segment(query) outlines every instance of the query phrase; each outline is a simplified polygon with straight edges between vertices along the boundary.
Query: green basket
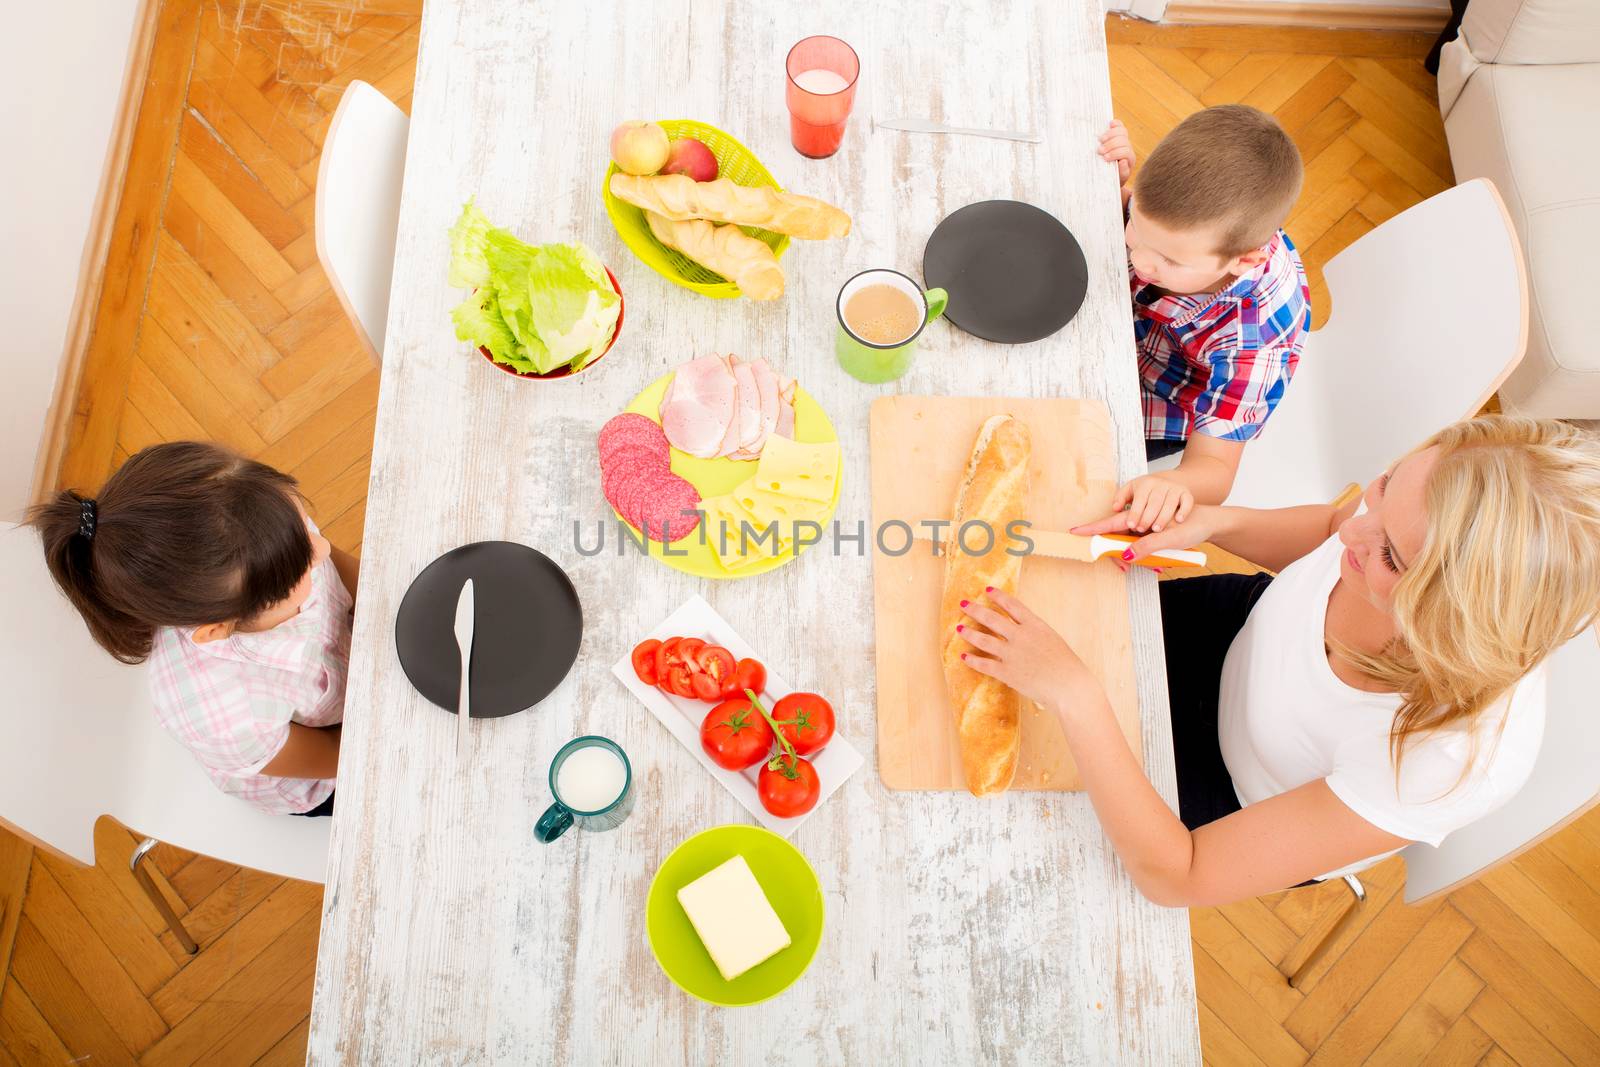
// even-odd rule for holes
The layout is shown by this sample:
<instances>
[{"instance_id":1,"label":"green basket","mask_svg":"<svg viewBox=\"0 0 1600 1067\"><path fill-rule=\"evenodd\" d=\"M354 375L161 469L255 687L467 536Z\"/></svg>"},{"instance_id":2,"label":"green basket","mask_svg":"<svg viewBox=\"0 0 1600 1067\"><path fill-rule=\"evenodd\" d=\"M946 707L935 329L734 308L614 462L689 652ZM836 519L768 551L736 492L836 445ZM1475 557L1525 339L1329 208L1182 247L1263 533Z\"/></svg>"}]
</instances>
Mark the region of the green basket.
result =
<instances>
[{"instance_id":1,"label":"green basket","mask_svg":"<svg viewBox=\"0 0 1600 1067\"><path fill-rule=\"evenodd\" d=\"M619 170L614 161L608 168L602 183L603 202L608 215L622 240L642 262L671 282L713 298L737 298L742 293L737 285L678 252L661 244L650 231L642 210L613 196L609 186L610 177ZM689 136L698 139L708 147L718 161L719 175L743 186L782 188L749 149L725 132L706 124L690 120L663 120L658 123L673 141ZM770 246L776 257L781 257L789 244L789 236L753 227L740 227L744 232Z\"/></svg>"}]
</instances>

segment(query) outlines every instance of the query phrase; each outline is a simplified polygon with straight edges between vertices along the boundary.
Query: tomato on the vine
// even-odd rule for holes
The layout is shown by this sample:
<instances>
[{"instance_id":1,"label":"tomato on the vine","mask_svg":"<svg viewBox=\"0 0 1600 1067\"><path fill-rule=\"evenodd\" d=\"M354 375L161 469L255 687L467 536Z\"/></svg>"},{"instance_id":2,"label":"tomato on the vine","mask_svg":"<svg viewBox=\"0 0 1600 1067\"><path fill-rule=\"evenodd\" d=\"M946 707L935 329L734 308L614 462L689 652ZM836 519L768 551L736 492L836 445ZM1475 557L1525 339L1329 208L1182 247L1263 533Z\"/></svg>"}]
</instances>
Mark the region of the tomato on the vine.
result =
<instances>
[{"instance_id":1,"label":"tomato on the vine","mask_svg":"<svg viewBox=\"0 0 1600 1067\"><path fill-rule=\"evenodd\" d=\"M773 733L765 718L753 708L749 700L737 698L725 701L710 710L701 725L701 744L707 755L719 766L729 770L743 770L763 760L769 752L773 743Z\"/></svg>"},{"instance_id":2,"label":"tomato on the vine","mask_svg":"<svg viewBox=\"0 0 1600 1067\"><path fill-rule=\"evenodd\" d=\"M772 719L798 755L807 756L825 747L835 733L835 716L831 704L816 693L795 692L779 699L772 709Z\"/></svg>"},{"instance_id":3,"label":"tomato on the vine","mask_svg":"<svg viewBox=\"0 0 1600 1067\"><path fill-rule=\"evenodd\" d=\"M758 794L764 808L770 813L781 818L789 818L804 814L815 806L820 796L820 781L812 764L806 758L777 755L764 765L758 777Z\"/></svg>"}]
</instances>

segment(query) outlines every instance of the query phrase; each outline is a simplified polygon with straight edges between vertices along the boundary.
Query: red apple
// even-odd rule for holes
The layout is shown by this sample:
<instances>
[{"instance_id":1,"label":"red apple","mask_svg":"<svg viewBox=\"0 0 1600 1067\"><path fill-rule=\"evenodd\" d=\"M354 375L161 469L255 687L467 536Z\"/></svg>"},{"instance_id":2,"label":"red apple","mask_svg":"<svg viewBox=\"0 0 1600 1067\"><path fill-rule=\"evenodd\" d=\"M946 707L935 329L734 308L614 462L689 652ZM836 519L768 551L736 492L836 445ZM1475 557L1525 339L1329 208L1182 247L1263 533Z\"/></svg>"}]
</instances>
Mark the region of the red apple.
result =
<instances>
[{"instance_id":1,"label":"red apple","mask_svg":"<svg viewBox=\"0 0 1600 1067\"><path fill-rule=\"evenodd\" d=\"M718 164L716 158L705 144L695 138L683 138L671 142L668 158L660 172L667 174L683 174L698 182L714 181L718 174Z\"/></svg>"},{"instance_id":2,"label":"red apple","mask_svg":"<svg viewBox=\"0 0 1600 1067\"><path fill-rule=\"evenodd\" d=\"M612 157L622 171L633 175L654 175L668 161L669 141L665 132L658 124L634 120L621 123L612 133L610 145Z\"/></svg>"}]
</instances>

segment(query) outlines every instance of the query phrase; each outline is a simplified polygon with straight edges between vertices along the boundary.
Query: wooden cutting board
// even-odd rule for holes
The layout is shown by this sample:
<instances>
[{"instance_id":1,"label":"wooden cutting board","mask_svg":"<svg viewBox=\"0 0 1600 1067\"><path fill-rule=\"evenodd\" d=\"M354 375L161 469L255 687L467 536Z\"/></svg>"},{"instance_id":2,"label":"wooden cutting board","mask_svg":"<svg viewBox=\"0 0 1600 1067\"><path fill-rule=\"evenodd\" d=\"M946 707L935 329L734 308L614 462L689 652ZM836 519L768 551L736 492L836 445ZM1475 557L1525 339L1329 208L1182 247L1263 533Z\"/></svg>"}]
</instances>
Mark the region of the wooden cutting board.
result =
<instances>
[{"instance_id":1,"label":"wooden cutting board","mask_svg":"<svg viewBox=\"0 0 1600 1067\"><path fill-rule=\"evenodd\" d=\"M1107 514L1117 484L1109 412L1100 402L1070 399L891 396L877 399L870 410L871 484L874 529L897 519L918 530L923 520L948 520L979 429L992 415L1008 413L1027 422L1032 442L1029 521L1037 528L1061 531ZM888 555L905 542L896 527L873 541L879 773L887 787L905 790L966 789L939 653L938 623L945 561L933 555L931 542L919 540L904 555ZM1102 682L1131 749L1143 761L1124 575L1110 560L1091 565L1034 555L1023 562L1019 591L1028 604L1056 628ZM1053 716L1024 701L1020 763L1012 789L1077 790L1083 787L1060 728Z\"/></svg>"}]
</instances>

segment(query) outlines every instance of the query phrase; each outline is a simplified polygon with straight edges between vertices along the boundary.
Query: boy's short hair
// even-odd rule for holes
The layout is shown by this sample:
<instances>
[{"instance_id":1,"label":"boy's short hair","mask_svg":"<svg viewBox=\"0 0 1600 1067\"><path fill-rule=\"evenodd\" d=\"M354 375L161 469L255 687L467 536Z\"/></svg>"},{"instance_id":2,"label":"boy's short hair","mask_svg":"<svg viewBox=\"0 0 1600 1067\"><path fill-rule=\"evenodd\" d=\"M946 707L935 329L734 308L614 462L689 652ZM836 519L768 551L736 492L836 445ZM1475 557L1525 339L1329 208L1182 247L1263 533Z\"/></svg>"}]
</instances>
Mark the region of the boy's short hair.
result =
<instances>
[{"instance_id":1,"label":"boy's short hair","mask_svg":"<svg viewBox=\"0 0 1600 1067\"><path fill-rule=\"evenodd\" d=\"M1139 211L1162 225L1178 229L1220 227L1218 255L1232 258L1266 244L1285 221L1299 194L1304 170L1297 147L1272 116L1247 105L1231 104L1207 108L1190 115L1160 141L1135 176L1134 193Z\"/></svg>"}]
</instances>

